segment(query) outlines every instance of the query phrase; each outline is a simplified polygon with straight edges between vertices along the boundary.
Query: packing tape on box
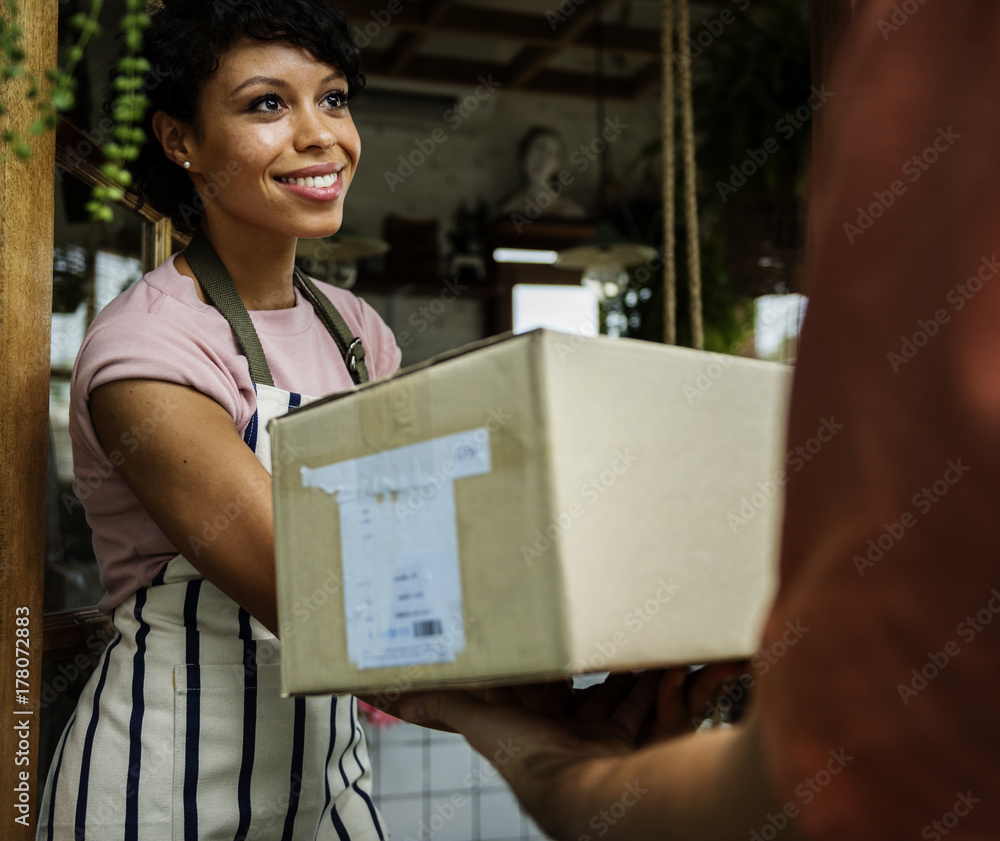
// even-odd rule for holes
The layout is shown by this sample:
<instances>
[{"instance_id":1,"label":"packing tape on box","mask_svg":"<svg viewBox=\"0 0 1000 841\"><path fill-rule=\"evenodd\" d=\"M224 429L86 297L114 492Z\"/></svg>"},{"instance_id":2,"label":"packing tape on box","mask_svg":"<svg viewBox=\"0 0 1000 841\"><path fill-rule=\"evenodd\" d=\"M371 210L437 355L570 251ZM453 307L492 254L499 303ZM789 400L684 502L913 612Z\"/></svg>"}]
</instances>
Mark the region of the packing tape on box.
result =
<instances>
[{"instance_id":1,"label":"packing tape on box","mask_svg":"<svg viewBox=\"0 0 1000 841\"><path fill-rule=\"evenodd\" d=\"M319 489L335 497L340 508L341 541L348 658L360 669L452 662L465 647L462 594L454 481L491 472L490 435L484 427L317 468L301 467L302 487Z\"/></svg>"}]
</instances>

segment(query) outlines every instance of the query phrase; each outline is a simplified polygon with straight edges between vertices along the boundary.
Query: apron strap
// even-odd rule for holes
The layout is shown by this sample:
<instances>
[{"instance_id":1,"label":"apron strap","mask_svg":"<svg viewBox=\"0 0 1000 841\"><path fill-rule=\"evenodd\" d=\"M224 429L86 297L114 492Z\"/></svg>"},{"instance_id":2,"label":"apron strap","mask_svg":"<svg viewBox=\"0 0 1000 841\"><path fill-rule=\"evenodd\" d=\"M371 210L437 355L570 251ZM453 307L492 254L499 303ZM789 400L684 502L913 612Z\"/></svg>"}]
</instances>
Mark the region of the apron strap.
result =
<instances>
[{"instance_id":1,"label":"apron strap","mask_svg":"<svg viewBox=\"0 0 1000 841\"><path fill-rule=\"evenodd\" d=\"M333 304L310 279L296 268L295 273L295 280L304 297L309 301L337 344L351 376L356 385L369 382L369 375L365 361L366 354L361 338L354 337L345 321Z\"/></svg>"},{"instance_id":2,"label":"apron strap","mask_svg":"<svg viewBox=\"0 0 1000 841\"><path fill-rule=\"evenodd\" d=\"M272 386L274 382L258 336L248 312L225 267L202 230L197 228L186 250L186 258L210 302L226 319L232 328L243 354L247 358L252 382ZM295 283L335 341L344 359L353 382L358 385L368 382L369 376L364 360L365 352L361 339L354 336L344 320L333 304L312 282L296 269L294 278Z\"/></svg>"}]
</instances>

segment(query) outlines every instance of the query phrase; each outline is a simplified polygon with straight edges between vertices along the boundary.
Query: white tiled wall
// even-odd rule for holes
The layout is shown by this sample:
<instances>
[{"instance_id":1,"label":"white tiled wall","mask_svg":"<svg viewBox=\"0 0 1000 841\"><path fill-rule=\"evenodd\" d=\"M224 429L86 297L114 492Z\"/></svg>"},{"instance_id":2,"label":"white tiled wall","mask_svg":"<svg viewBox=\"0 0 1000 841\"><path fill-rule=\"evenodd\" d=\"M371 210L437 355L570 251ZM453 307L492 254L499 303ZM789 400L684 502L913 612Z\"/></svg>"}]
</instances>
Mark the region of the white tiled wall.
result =
<instances>
[{"instance_id":1,"label":"white tiled wall","mask_svg":"<svg viewBox=\"0 0 1000 841\"><path fill-rule=\"evenodd\" d=\"M486 760L480 758L459 736L399 723L380 731L368 729L369 747L374 769L373 792L375 801L388 824L393 841L542 841L546 838L521 810L502 777Z\"/></svg>"}]
</instances>

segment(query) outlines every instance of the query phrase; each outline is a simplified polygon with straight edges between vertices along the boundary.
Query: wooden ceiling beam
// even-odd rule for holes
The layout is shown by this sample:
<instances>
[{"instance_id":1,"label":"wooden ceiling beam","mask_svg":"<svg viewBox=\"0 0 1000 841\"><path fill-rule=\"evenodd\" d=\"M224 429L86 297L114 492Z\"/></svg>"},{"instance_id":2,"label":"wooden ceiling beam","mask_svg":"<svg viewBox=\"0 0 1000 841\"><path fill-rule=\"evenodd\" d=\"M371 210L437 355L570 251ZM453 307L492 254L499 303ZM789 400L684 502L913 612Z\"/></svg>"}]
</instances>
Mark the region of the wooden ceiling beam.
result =
<instances>
[{"instance_id":1,"label":"wooden ceiling beam","mask_svg":"<svg viewBox=\"0 0 1000 841\"><path fill-rule=\"evenodd\" d=\"M661 37L659 31L627 26L605 24L603 28L603 46L606 54L633 54L654 57L659 57L661 49ZM596 46L596 28L592 26L588 31L577 38L575 45L593 50Z\"/></svg>"},{"instance_id":2,"label":"wooden ceiling beam","mask_svg":"<svg viewBox=\"0 0 1000 841\"><path fill-rule=\"evenodd\" d=\"M409 81L476 86L480 77L492 78L502 84L505 89L510 88L509 66L497 63L416 55L408 66L404 77ZM593 99L597 82L593 74L551 70L543 70L521 86L520 91L532 93L567 95ZM608 99L632 99L635 95L633 78L604 77L605 93ZM384 76L391 77L388 70L393 58L388 52L372 52L367 55L365 66L366 73L373 77Z\"/></svg>"},{"instance_id":3,"label":"wooden ceiling beam","mask_svg":"<svg viewBox=\"0 0 1000 841\"><path fill-rule=\"evenodd\" d=\"M494 41L498 40L561 50L578 48L592 51L595 43L593 27L581 34L571 43L567 44L553 36L544 20L533 15L479 10L474 14L472 9L459 6L447 15L431 32L425 24L411 20L400 20L393 24L394 30L449 35ZM604 28L605 46L606 52L646 56L658 56L660 40L659 32L629 26L611 25Z\"/></svg>"},{"instance_id":4,"label":"wooden ceiling beam","mask_svg":"<svg viewBox=\"0 0 1000 841\"><path fill-rule=\"evenodd\" d=\"M421 55L417 55L412 59L407 68L405 76L406 80L463 85L476 85L478 77L493 75L506 85L505 81L499 74L505 69L503 64ZM367 53L364 65L366 73L373 76L383 75L388 76L392 58L388 51Z\"/></svg>"},{"instance_id":5,"label":"wooden ceiling beam","mask_svg":"<svg viewBox=\"0 0 1000 841\"><path fill-rule=\"evenodd\" d=\"M412 59L416 56L428 37L435 29L442 18L454 4L456 0L429 0L422 6L422 16L418 27L402 34L393 45L393 58L390 70L392 74L402 74Z\"/></svg>"},{"instance_id":6,"label":"wooden ceiling beam","mask_svg":"<svg viewBox=\"0 0 1000 841\"><path fill-rule=\"evenodd\" d=\"M387 72L391 75L402 75L412 59L416 56L427 37L426 33L409 31L401 33L393 43L390 51L391 56Z\"/></svg>"},{"instance_id":7,"label":"wooden ceiling beam","mask_svg":"<svg viewBox=\"0 0 1000 841\"><path fill-rule=\"evenodd\" d=\"M555 30L543 15L493 10L464 5L458 0L441 0L433 6L413 4L412 10L404 6L400 14L389 18L387 8L378 12L380 18L374 18L365 4L355 2L346 4L352 24L363 26L374 21L397 32L418 34L426 37L433 34L511 42L561 51L574 48L593 49L595 42L593 12L579 11L580 18L567 18L566 27L558 26ZM653 57L659 57L660 41L658 32L631 26L606 24L604 28L605 47L608 52Z\"/></svg>"},{"instance_id":8,"label":"wooden ceiling beam","mask_svg":"<svg viewBox=\"0 0 1000 841\"><path fill-rule=\"evenodd\" d=\"M502 72L502 77L509 88L517 90L521 89L547 65L555 54L555 50L534 46L528 46L523 48L505 68Z\"/></svg>"},{"instance_id":9,"label":"wooden ceiling beam","mask_svg":"<svg viewBox=\"0 0 1000 841\"><path fill-rule=\"evenodd\" d=\"M540 46L544 46L557 42L557 37L544 16L471 7L460 4L452 8L446 17L440 21L439 32L447 34L522 42Z\"/></svg>"},{"instance_id":10,"label":"wooden ceiling beam","mask_svg":"<svg viewBox=\"0 0 1000 841\"><path fill-rule=\"evenodd\" d=\"M646 65L638 70L633 76L631 82L632 92L630 98L636 100L643 98L654 91L662 88L663 80L663 70L661 62L657 60Z\"/></svg>"},{"instance_id":11,"label":"wooden ceiling beam","mask_svg":"<svg viewBox=\"0 0 1000 841\"><path fill-rule=\"evenodd\" d=\"M556 34L555 40L543 47L527 46L518 53L503 74L512 89L525 89L529 82L544 69L559 52L573 45L592 23L595 17L597 4L596 0L584 0L584 4L577 7L570 17L558 27L552 26Z\"/></svg>"},{"instance_id":12,"label":"wooden ceiling beam","mask_svg":"<svg viewBox=\"0 0 1000 841\"><path fill-rule=\"evenodd\" d=\"M521 92L575 96L594 101L597 82L595 75L553 70L543 70L521 88ZM605 77L603 81L605 98L609 100L613 99L626 100L633 98L633 88L631 80Z\"/></svg>"}]
</instances>

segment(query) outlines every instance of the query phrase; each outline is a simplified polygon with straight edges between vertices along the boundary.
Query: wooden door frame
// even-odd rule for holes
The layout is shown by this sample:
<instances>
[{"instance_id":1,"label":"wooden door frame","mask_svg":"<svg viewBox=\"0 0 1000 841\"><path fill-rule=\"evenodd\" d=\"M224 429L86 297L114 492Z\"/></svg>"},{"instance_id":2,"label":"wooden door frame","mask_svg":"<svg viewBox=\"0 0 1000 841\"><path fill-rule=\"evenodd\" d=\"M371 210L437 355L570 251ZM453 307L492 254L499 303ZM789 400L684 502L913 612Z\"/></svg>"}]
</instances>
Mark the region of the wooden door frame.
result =
<instances>
[{"instance_id":1,"label":"wooden door frame","mask_svg":"<svg viewBox=\"0 0 1000 841\"><path fill-rule=\"evenodd\" d=\"M38 776L42 662L92 652L94 639L107 639L108 617L93 608L44 614L44 593L49 390L52 308L52 261L56 165L89 184L104 183L101 151L70 122L60 117L58 130L34 139L29 161L12 160L0 168L0 643L5 667L0 674L0 792L0 836L7 840L33 839L37 807L44 781ZM57 61L59 0L23 0L21 8L22 41L28 69L40 75ZM172 233L169 221L148 207L139 210L143 222L143 270L163 262L171 253ZM30 665L26 692L18 693L15 647L19 627L28 631ZM10 97L11 124L28 125L35 117L32 103ZM20 816L11 795L26 782L30 809L26 826L14 820ZM15 722L27 722L27 751L21 751ZM130 196L121 204L134 211L136 202ZM19 608L29 624L17 626ZM19 703L18 694L26 696L27 703Z\"/></svg>"},{"instance_id":2,"label":"wooden door frame","mask_svg":"<svg viewBox=\"0 0 1000 841\"><path fill-rule=\"evenodd\" d=\"M6 666L0 675L0 745L0 835L11 840L34 839L35 811L41 783L37 775L43 628L43 577L44 573L52 273L52 247L54 232L54 134L50 132L34 140L29 161L12 160L0 167L0 416L0 590L0 657ZM58 0L23 0L20 11L27 68L40 75L56 62ZM26 703L18 703L15 666L18 608L26 608L30 661ZM28 126L35 118L34 104L18 97L8 98L13 123ZM14 821L19 817L12 792L27 784L30 810L26 826ZM26 757L14 724L28 724Z\"/></svg>"}]
</instances>

